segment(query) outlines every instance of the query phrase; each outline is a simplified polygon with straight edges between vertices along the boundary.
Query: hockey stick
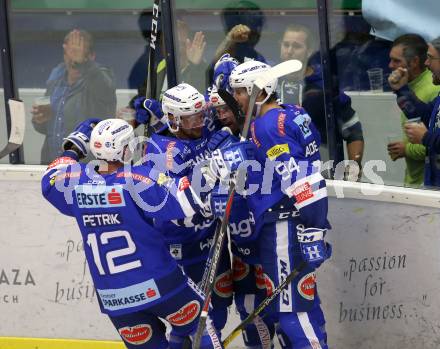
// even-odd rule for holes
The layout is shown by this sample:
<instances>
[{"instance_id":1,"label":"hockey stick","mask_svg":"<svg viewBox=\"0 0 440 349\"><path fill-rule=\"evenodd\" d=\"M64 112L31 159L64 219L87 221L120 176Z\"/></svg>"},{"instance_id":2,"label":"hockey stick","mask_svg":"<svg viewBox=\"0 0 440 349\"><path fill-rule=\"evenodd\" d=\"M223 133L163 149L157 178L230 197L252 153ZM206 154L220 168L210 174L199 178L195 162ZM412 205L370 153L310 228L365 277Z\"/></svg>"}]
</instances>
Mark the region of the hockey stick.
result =
<instances>
[{"instance_id":1,"label":"hockey stick","mask_svg":"<svg viewBox=\"0 0 440 349\"><path fill-rule=\"evenodd\" d=\"M227 227L229 222L230 214L235 193L236 183L232 180L229 189L225 212L218 234L214 239L212 259L207 282L205 296L205 300L199 320L199 323L194 338L193 349L199 349L202 335L206 325L211 295L213 290L215 279L219 264L220 254L222 249ZM293 73L302 69L302 63L297 60L290 60L279 64L264 72L254 81L248 108L245 118L244 125L240 139L241 143L247 139L249 129L256 100L263 88L271 81L276 78ZM236 177L240 179L240 170Z\"/></svg>"},{"instance_id":2,"label":"hockey stick","mask_svg":"<svg viewBox=\"0 0 440 349\"><path fill-rule=\"evenodd\" d=\"M219 89L218 92L219 95L230 109L238 121L241 119L244 119L243 111L241 109L238 103L235 99L228 91L223 89Z\"/></svg>"},{"instance_id":3,"label":"hockey stick","mask_svg":"<svg viewBox=\"0 0 440 349\"><path fill-rule=\"evenodd\" d=\"M11 125L10 133L8 142L4 149L0 151L0 159L4 157L12 152L16 150L22 145L24 137L25 129L25 111L24 104L21 100L9 99L8 102L10 111Z\"/></svg>"},{"instance_id":4,"label":"hockey stick","mask_svg":"<svg viewBox=\"0 0 440 349\"><path fill-rule=\"evenodd\" d=\"M292 281L307 265L306 261L302 261L286 278L283 282L276 287L272 294L266 297L252 313L251 313L228 335L222 343L225 348L235 339L248 324L252 323L255 318L285 289Z\"/></svg>"},{"instance_id":5,"label":"hockey stick","mask_svg":"<svg viewBox=\"0 0 440 349\"><path fill-rule=\"evenodd\" d=\"M151 33L149 45L150 46L149 51L148 70L147 74L146 91L146 98L156 98L157 78L156 64L155 63L156 46L159 42L159 35L158 31L159 19L160 14L159 7L160 0L154 0L152 12ZM149 135L150 117L147 123L144 127L144 136L148 137Z\"/></svg>"}]
</instances>

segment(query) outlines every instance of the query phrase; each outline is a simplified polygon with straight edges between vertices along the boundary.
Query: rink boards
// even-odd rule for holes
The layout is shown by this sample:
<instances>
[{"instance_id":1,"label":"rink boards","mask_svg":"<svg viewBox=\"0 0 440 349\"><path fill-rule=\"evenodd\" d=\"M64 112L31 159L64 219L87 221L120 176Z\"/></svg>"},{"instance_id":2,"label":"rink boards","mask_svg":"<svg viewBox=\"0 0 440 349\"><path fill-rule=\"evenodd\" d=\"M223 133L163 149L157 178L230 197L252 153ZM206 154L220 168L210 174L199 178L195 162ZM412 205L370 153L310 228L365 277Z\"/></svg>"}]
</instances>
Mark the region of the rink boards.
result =
<instances>
[{"instance_id":1,"label":"rink boards","mask_svg":"<svg viewBox=\"0 0 440 349\"><path fill-rule=\"evenodd\" d=\"M318 286L326 316L330 347L339 349L352 348L438 348L440 319L437 313L440 301L436 294L440 288L439 265L440 230L439 217L440 196L437 192L412 190L394 187L381 187L365 184L329 181L330 203L329 218L333 228L329 234L329 239L333 244L333 257L318 272ZM3 322L0 326L0 349L29 348L49 349L56 348L122 348L121 343L109 342L119 339L107 318L100 313L91 280L85 262L82 242L74 220L60 214L43 199L40 193L40 179L43 168L39 166L13 166L1 165L0 170L0 228L0 304ZM227 334L238 322L238 316L231 310L232 319L228 323ZM231 346L237 348L243 346L240 339Z\"/></svg>"}]
</instances>

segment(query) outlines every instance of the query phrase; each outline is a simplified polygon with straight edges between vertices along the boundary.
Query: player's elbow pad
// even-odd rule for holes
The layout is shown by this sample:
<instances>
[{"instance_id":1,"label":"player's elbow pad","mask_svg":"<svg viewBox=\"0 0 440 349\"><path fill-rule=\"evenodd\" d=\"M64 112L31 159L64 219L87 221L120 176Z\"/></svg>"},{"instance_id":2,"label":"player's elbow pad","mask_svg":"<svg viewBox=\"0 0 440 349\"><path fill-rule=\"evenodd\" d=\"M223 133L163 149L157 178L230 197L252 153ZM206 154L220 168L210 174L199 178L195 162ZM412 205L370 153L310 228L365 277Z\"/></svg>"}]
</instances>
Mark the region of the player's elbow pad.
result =
<instances>
[{"instance_id":1,"label":"player's elbow pad","mask_svg":"<svg viewBox=\"0 0 440 349\"><path fill-rule=\"evenodd\" d=\"M345 122L341 125L341 133L344 140L348 143L350 143L356 141L363 141L364 139L363 134L362 125L359 119L355 113L352 118Z\"/></svg>"}]
</instances>

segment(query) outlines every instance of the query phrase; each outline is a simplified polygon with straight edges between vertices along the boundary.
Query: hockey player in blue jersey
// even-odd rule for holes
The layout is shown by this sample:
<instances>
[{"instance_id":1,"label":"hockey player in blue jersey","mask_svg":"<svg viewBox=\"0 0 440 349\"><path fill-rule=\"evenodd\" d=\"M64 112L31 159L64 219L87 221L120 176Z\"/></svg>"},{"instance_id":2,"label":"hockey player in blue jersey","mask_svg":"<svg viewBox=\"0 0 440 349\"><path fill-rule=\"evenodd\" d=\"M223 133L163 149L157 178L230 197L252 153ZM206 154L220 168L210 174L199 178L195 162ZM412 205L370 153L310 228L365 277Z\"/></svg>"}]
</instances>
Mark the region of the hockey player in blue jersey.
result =
<instances>
[{"instance_id":1,"label":"hockey player in blue jersey","mask_svg":"<svg viewBox=\"0 0 440 349\"><path fill-rule=\"evenodd\" d=\"M211 151L207 147L209 137L214 133L206 127L212 118L203 95L190 85L182 83L164 92L161 108L159 108L156 101L147 100L143 103L149 114L157 114L164 113L162 119L166 120L167 126L160 131L152 135L147 144L146 153L146 161L162 174L163 179L186 175L200 175L194 167L210 159ZM191 217L178 220L155 219L155 227L163 233L170 252L189 277L196 283L201 283L217 223L214 217L205 217L201 214L197 214ZM211 302L213 307L210 313L215 327L220 332L227 320L227 308L232 302L232 274L229 255L225 246L220 265ZM182 338L175 338L172 330L170 340L177 342ZM222 133L218 136L223 137Z\"/></svg>"},{"instance_id":2,"label":"hockey player in blue jersey","mask_svg":"<svg viewBox=\"0 0 440 349\"><path fill-rule=\"evenodd\" d=\"M231 240L231 249L233 256L233 278L234 302L242 320L246 318L261 302L266 296L266 290L265 279L259 256L256 240L257 236L254 231L255 223L252 213L248 209L246 198L236 193L234 200L228 227ZM218 87L228 92L232 92L229 85L229 76L233 69L240 63L226 54L215 64L214 75L215 85L209 90L209 99L212 106L215 110L215 118L224 128L210 139L208 147L214 149L239 140L240 130L240 124L244 120L237 120L232 111L218 93ZM270 316L257 316L252 324L247 325L242 334L246 348L259 349L270 349L273 345L272 341L275 330L274 319ZM230 137L225 137L228 133L232 133ZM223 133L223 138L219 135Z\"/></svg>"},{"instance_id":3,"label":"hockey player in blue jersey","mask_svg":"<svg viewBox=\"0 0 440 349\"><path fill-rule=\"evenodd\" d=\"M264 87L258 96L255 108L253 112L256 117L250 128L253 142L256 150L255 156L261 167L261 171L248 171L248 185L258 185L258 190L248 196L248 204L254 216L258 238L259 251L264 271L267 275L268 292L280 283L303 261L307 262L306 266L286 289L282 292L272 308L280 327L287 336L287 341L281 346L297 349L314 348L327 348L327 336L325 330L325 322L316 288L316 276L315 269L331 255L331 246L323 240L326 232L330 227L327 218L327 193L324 179L320 173L319 134L304 109L291 105L278 105L274 91L277 84L276 78ZM233 69L229 80L234 92L234 97L246 114L248 107L253 84L258 75L270 68L267 64L256 61L248 61Z\"/></svg>"},{"instance_id":4,"label":"hockey player in blue jersey","mask_svg":"<svg viewBox=\"0 0 440 349\"><path fill-rule=\"evenodd\" d=\"M171 325L175 333L183 337L194 334L203 298L199 290L183 273L169 253L162 234L152 226L155 219L184 219L205 210L206 206L194 189L188 177L175 178L164 185L159 185L160 179L155 170L147 166L132 166L124 162L131 160L129 144L134 138L133 128L125 121L117 119L102 120L92 129L92 125L99 121L91 119L82 123L64 140L64 154L50 164L42 179L42 192L45 198L62 213L76 218L84 241L85 253L102 312L107 314L123 340L127 348L174 348L165 338L165 326L159 318L164 319ZM221 348L220 340L212 323L208 321L207 330L202 341L202 348ZM78 159L87 155L90 141L90 151L98 160L87 165L78 163Z\"/></svg>"}]
</instances>

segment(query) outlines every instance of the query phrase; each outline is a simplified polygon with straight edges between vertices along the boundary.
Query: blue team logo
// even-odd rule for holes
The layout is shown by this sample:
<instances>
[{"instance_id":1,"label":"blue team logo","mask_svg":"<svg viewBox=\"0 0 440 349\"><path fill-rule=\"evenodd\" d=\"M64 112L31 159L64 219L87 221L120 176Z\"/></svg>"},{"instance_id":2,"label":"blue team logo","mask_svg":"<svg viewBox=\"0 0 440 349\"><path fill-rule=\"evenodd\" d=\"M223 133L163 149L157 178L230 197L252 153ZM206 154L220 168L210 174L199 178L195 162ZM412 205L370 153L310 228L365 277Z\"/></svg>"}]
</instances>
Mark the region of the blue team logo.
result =
<instances>
[{"instance_id":1,"label":"blue team logo","mask_svg":"<svg viewBox=\"0 0 440 349\"><path fill-rule=\"evenodd\" d=\"M105 186L79 185L75 187L75 193L79 209L80 208L92 208L115 207L120 207L125 206L125 201L123 193L123 188L121 185L109 186Z\"/></svg>"},{"instance_id":2,"label":"blue team logo","mask_svg":"<svg viewBox=\"0 0 440 349\"><path fill-rule=\"evenodd\" d=\"M293 120L298 126L300 129L303 135L304 139L305 139L311 135L312 133L309 127L311 120L309 115L307 114L300 114Z\"/></svg>"}]
</instances>

